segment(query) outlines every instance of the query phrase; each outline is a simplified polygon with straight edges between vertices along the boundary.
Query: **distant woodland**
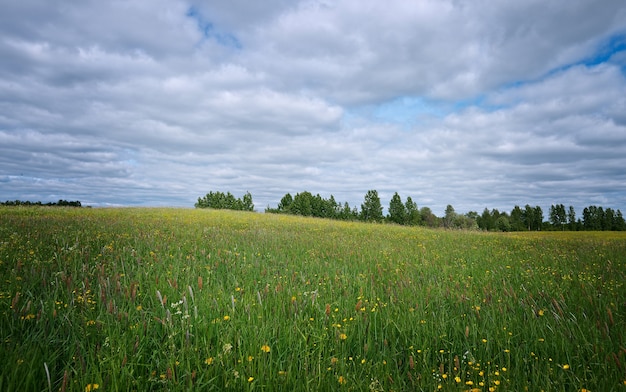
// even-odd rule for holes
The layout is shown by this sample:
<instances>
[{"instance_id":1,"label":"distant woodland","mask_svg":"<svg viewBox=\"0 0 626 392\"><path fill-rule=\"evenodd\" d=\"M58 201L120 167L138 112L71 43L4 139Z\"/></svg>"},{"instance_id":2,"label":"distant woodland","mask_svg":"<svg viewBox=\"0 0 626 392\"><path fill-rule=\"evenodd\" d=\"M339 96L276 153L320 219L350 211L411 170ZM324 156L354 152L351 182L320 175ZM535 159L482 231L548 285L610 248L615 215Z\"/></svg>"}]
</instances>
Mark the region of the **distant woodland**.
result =
<instances>
[{"instance_id":1,"label":"distant woodland","mask_svg":"<svg viewBox=\"0 0 626 392\"><path fill-rule=\"evenodd\" d=\"M60 200L57 202L53 202L43 203L40 201L35 202L15 200L13 201L0 202L0 205L9 206L50 206L57 207L55 206L64 207L81 207L82 205L80 201L74 201Z\"/></svg>"},{"instance_id":2,"label":"distant woodland","mask_svg":"<svg viewBox=\"0 0 626 392\"><path fill-rule=\"evenodd\" d=\"M282 197L276 208L266 207L265 213L287 214L341 220L383 223L391 223L401 225L437 228L495 231L552 231L557 230L580 231L626 231L626 222L621 211L593 205L584 208L581 217L577 216L573 206L566 207L562 204L551 205L546 215L541 207L526 205L522 207L516 205L510 212L486 208L480 213L473 211L463 214L457 213L452 205L448 205L443 216L436 216L429 207L424 206L420 208L410 196L404 202L397 192L392 196L387 209L387 214L383 214L383 206L376 190L368 190L364 197L363 203L359 207L336 201L332 195L327 199L306 191L292 195L288 193ZM195 208L226 209L244 211L255 211L252 196L248 191L240 199L229 193L211 191L204 196L199 198L195 204ZM0 203L4 206L82 207L81 201L61 200L47 203L15 200Z\"/></svg>"},{"instance_id":3,"label":"distant woodland","mask_svg":"<svg viewBox=\"0 0 626 392\"><path fill-rule=\"evenodd\" d=\"M275 208L266 207L265 213L286 214L343 220L385 223L413 226L438 227L453 229L476 229L490 231L524 231L559 230L580 231L584 230L605 231L626 231L626 223L621 211L592 205L583 209L582 217L577 216L573 206L566 207L562 204L551 205L546 217L540 206L516 206L509 212L486 208L480 213L473 211L463 214L456 213L454 206L448 205L443 217L436 216L429 207L418 208L417 203L409 196L404 202L397 192L392 196L387 209L387 215L383 214L383 206L376 190L368 190L364 197L364 201L359 207L350 205L346 202L338 202L332 195L327 199L306 191L293 195L286 193ZM254 205L250 193L246 193L241 200L229 193L211 192L194 204L196 208L227 209L253 211Z\"/></svg>"}]
</instances>

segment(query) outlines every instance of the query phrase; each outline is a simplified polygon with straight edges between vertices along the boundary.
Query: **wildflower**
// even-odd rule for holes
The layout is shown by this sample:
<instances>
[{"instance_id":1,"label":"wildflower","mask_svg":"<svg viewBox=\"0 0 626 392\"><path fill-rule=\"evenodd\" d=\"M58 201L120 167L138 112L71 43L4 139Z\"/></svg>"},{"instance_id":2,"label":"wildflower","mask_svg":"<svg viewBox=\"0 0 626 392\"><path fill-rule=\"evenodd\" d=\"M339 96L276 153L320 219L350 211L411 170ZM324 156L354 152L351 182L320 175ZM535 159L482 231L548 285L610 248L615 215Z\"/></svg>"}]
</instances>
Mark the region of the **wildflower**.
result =
<instances>
[{"instance_id":1,"label":"wildflower","mask_svg":"<svg viewBox=\"0 0 626 392\"><path fill-rule=\"evenodd\" d=\"M229 343L227 343L223 345L223 350L224 354L226 354L230 353L231 349L232 349L232 345Z\"/></svg>"},{"instance_id":2,"label":"wildflower","mask_svg":"<svg viewBox=\"0 0 626 392\"><path fill-rule=\"evenodd\" d=\"M335 365L338 361L339 360L335 357L332 357L331 360L330 359L332 365Z\"/></svg>"},{"instance_id":3,"label":"wildflower","mask_svg":"<svg viewBox=\"0 0 626 392\"><path fill-rule=\"evenodd\" d=\"M347 339L347 335L345 333L341 333L339 336L339 337L341 340L345 340Z\"/></svg>"},{"instance_id":4,"label":"wildflower","mask_svg":"<svg viewBox=\"0 0 626 392\"><path fill-rule=\"evenodd\" d=\"M88 320L86 323L87 326L91 326L96 324L97 323L93 320Z\"/></svg>"},{"instance_id":5,"label":"wildflower","mask_svg":"<svg viewBox=\"0 0 626 392\"><path fill-rule=\"evenodd\" d=\"M281 371L278 372L279 377L280 376L284 376L286 375L286 371L281 370Z\"/></svg>"},{"instance_id":6,"label":"wildflower","mask_svg":"<svg viewBox=\"0 0 626 392\"><path fill-rule=\"evenodd\" d=\"M346 377L340 376L338 378L339 385L340 383L341 385L345 384L347 380L344 378Z\"/></svg>"},{"instance_id":7,"label":"wildflower","mask_svg":"<svg viewBox=\"0 0 626 392\"><path fill-rule=\"evenodd\" d=\"M253 381L254 379L254 377L249 377L248 380L249 383Z\"/></svg>"},{"instance_id":8,"label":"wildflower","mask_svg":"<svg viewBox=\"0 0 626 392\"><path fill-rule=\"evenodd\" d=\"M455 377L455 382L458 383L462 382L461 381L461 378L458 376Z\"/></svg>"},{"instance_id":9,"label":"wildflower","mask_svg":"<svg viewBox=\"0 0 626 392\"><path fill-rule=\"evenodd\" d=\"M544 316L544 310L542 309L541 308L538 312L538 316Z\"/></svg>"},{"instance_id":10,"label":"wildflower","mask_svg":"<svg viewBox=\"0 0 626 392\"><path fill-rule=\"evenodd\" d=\"M224 321L228 321L230 320L230 316L229 315L225 315L223 318Z\"/></svg>"},{"instance_id":11,"label":"wildflower","mask_svg":"<svg viewBox=\"0 0 626 392\"><path fill-rule=\"evenodd\" d=\"M248 362L252 362L254 358L253 356L249 355L247 358Z\"/></svg>"},{"instance_id":12,"label":"wildflower","mask_svg":"<svg viewBox=\"0 0 626 392\"><path fill-rule=\"evenodd\" d=\"M563 370L567 370L571 367L567 364L564 364L562 367Z\"/></svg>"},{"instance_id":13,"label":"wildflower","mask_svg":"<svg viewBox=\"0 0 626 392\"><path fill-rule=\"evenodd\" d=\"M266 344L262 346L261 349L263 352L268 353L271 351L270 347Z\"/></svg>"},{"instance_id":14,"label":"wildflower","mask_svg":"<svg viewBox=\"0 0 626 392\"><path fill-rule=\"evenodd\" d=\"M90 392L94 390L99 389L99 384L95 383L93 384L87 384L87 386L85 388L85 392Z\"/></svg>"}]
</instances>

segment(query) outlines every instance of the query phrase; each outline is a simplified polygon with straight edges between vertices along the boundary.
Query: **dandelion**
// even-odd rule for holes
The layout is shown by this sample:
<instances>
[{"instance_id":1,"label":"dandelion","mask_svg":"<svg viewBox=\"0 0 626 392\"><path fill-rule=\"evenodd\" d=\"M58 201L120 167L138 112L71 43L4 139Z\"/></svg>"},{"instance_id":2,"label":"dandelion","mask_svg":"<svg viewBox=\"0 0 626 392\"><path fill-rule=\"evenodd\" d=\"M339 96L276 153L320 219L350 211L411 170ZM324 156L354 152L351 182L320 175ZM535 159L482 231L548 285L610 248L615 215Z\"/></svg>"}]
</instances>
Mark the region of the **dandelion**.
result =
<instances>
[{"instance_id":1,"label":"dandelion","mask_svg":"<svg viewBox=\"0 0 626 392\"><path fill-rule=\"evenodd\" d=\"M271 350L270 346L269 346L266 344L261 347L261 351L266 352L264 353L269 353Z\"/></svg>"},{"instance_id":2,"label":"dandelion","mask_svg":"<svg viewBox=\"0 0 626 392\"><path fill-rule=\"evenodd\" d=\"M562 367L563 370L568 370L570 368L569 364L564 364Z\"/></svg>"},{"instance_id":3,"label":"dandelion","mask_svg":"<svg viewBox=\"0 0 626 392\"><path fill-rule=\"evenodd\" d=\"M225 315L223 318L224 321L228 321L230 320L230 316L229 315Z\"/></svg>"},{"instance_id":4,"label":"dandelion","mask_svg":"<svg viewBox=\"0 0 626 392\"><path fill-rule=\"evenodd\" d=\"M543 309L540 309L538 312L538 316L544 316L544 312L545 313Z\"/></svg>"},{"instance_id":5,"label":"dandelion","mask_svg":"<svg viewBox=\"0 0 626 392\"><path fill-rule=\"evenodd\" d=\"M462 382L461 381L461 378L458 376L455 377L455 382L458 383Z\"/></svg>"},{"instance_id":6,"label":"dandelion","mask_svg":"<svg viewBox=\"0 0 626 392\"><path fill-rule=\"evenodd\" d=\"M91 392L91 391L99 389L99 384L95 383L93 384L87 384L87 386L85 388L85 392Z\"/></svg>"},{"instance_id":7,"label":"dandelion","mask_svg":"<svg viewBox=\"0 0 626 392\"><path fill-rule=\"evenodd\" d=\"M344 384L347 382L346 378L342 376L339 376L338 379L339 384L343 385Z\"/></svg>"},{"instance_id":8,"label":"dandelion","mask_svg":"<svg viewBox=\"0 0 626 392\"><path fill-rule=\"evenodd\" d=\"M212 365L214 361L214 358L212 357L210 357L206 359L205 362L208 365Z\"/></svg>"},{"instance_id":9,"label":"dandelion","mask_svg":"<svg viewBox=\"0 0 626 392\"><path fill-rule=\"evenodd\" d=\"M252 376L248 378L248 382L250 383L254 380L254 376L253 378Z\"/></svg>"},{"instance_id":10,"label":"dandelion","mask_svg":"<svg viewBox=\"0 0 626 392\"><path fill-rule=\"evenodd\" d=\"M339 336L339 337L341 340L345 340L347 339L347 335L345 333L341 333Z\"/></svg>"}]
</instances>

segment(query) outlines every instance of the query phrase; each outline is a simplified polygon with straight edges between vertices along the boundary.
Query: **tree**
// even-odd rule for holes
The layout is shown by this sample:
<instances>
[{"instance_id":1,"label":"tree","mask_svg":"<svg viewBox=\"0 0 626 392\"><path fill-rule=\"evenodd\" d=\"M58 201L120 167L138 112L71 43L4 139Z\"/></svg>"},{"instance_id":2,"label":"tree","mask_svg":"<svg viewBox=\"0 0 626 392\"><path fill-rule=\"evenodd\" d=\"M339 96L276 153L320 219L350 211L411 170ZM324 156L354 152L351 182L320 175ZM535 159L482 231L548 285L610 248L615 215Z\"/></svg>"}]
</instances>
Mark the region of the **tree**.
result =
<instances>
[{"instance_id":1,"label":"tree","mask_svg":"<svg viewBox=\"0 0 626 392\"><path fill-rule=\"evenodd\" d=\"M505 232L507 232L511 230L511 228L510 223L508 218L505 214L501 214L495 222L495 228L500 231Z\"/></svg>"},{"instance_id":2,"label":"tree","mask_svg":"<svg viewBox=\"0 0 626 392\"><path fill-rule=\"evenodd\" d=\"M290 213L297 215L308 216L312 216L313 211L312 206L312 201L313 197L311 193L307 191L296 194L290 207Z\"/></svg>"},{"instance_id":3,"label":"tree","mask_svg":"<svg viewBox=\"0 0 626 392\"><path fill-rule=\"evenodd\" d=\"M549 212L549 220L553 227L558 228L564 230L567 220L567 216L565 208L563 204L558 204L556 205L551 205Z\"/></svg>"},{"instance_id":4,"label":"tree","mask_svg":"<svg viewBox=\"0 0 626 392\"><path fill-rule=\"evenodd\" d=\"M522 218L523 212L517 204L513 209L510 214L510 222L511 230L514 231L523 231L524 229L524 223Z\"/></svg>"},{"instance_id":5,"label":"tree","mask_svg":"<svg viewBox=\"0 0 626 392\"><path fill-rule=\"evenodd\" d=\"M406 219L406 224L411 225L420 225L421 217L417 205L409 195L405 203Z\"/></svg>"},{"instance_id":6,"label":"tree","mask_svg":"<svg viewBox=\"0 0 626 392\"><path fill-rule=\"evenodd\" d=\"M445 215L443 219L443 224L445 228L451 228L456 217L456 213L452 205L447 205L445 212Z\"/></svg>"},{"instance_id":7,"label":"tree","mask_svg":"<svg viewBox=\"0 0 626 392\"><path fill-rule=\"evenodd\" d=\"M402 202L401 198L396 191L393 196L390 202L389 207L389 220L392 222L403 225L406 223L407 217L407 213L406 206Z\"/></svg>"},{"instance_id":8,"label":"tree","mask_svg":"<svg viewBox=\"0 0 626 392\"><path fill-rule=\"evenodd\" d=\"M254 211L254 206L252 198L252 195L248 192L246 192L243 197L242 204L242 210L245 211Z\"/></svg>"},{"instance_id":9,"label":"tree","mask_svg":"<svg viewBox=\"0 0 626 392\"><path fill-rule=\"evenodd\" d=\"M575 230L576 228L576 214L573 206L569 206L567 217L568 218L569 230Z\"/></svg>"},{"instance_id":10,"label":"tree","mask_svg":"<svg viewBox=\"0 0 626 392\"><path fill-rule=\"evenodd\" d=\"M494 221L491 214L488 209L489 208L485 208L482 213L477 219L478 226L480 229L489 231L493 229L495 226Z\"/></svg>"},{"instance_id":11,"label":"tree","mask_svg":"<svg viewBox=\"0 0 626 392\"><path fill-rule=\"evenodd\" d=\"M289 212L290 207L293 201L293 196L289 193L288 193L283 196L277 207L278 211L283 212Z\"/></svg>"},{"instance_id":12,"label":"tree","mask_svg":"<svg viewBox=\"0 0 626 392\"><path fill-rule=\"evenodd\" d=\"M435 227L439 226L439 219L434 215L429 207L422 207L420 210L420 214L421 220L423 224L429 227Z\"/></svg>"},{"instance_id":13,"label":"tree","mask_svg":"<svg viewBox=\"0 0 626 392\"><path fill-rule=\"evenodd\" d=\"M379 222L383 220L382 206L378 194L376 190L368 190L364 198L364 202L361 206L361 219L368 222L372 221L375 222Z\"/></svg>"}]
</instances>

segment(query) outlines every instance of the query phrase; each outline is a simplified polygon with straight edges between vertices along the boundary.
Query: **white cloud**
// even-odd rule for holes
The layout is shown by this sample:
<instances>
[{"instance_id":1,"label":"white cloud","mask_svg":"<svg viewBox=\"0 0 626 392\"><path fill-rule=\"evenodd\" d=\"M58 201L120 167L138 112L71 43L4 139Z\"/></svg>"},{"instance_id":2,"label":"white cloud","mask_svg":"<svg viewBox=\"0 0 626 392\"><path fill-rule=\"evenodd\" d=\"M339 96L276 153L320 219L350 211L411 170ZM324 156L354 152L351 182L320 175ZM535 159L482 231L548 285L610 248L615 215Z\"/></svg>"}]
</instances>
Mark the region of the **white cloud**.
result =
<instances>
[{"instance_id":1,"label":"white cloud","mask_svg":"<svg viewBox=\"0 0 626 392\"><path fill-rule=\"evenodd\" d=\"M209 190L252 193L258 208L276 204L285 192L311 191L359 206L367 189L378 189L386 204L395 190L440 214L448 203L460 211L494 208L509 209L516 204L573 203L578 209L602 199L608 207L625 208L626 107L623 38L626 33L626 6L620 1L605 1L601 7L589 0L547 2L473 1L314 1L228 2L144 1L84 2L60 6L27 0L8 5L0 17L0 165L1 199L76 199L97 204L189 205Z\"/></svg>"}]
</instances>

